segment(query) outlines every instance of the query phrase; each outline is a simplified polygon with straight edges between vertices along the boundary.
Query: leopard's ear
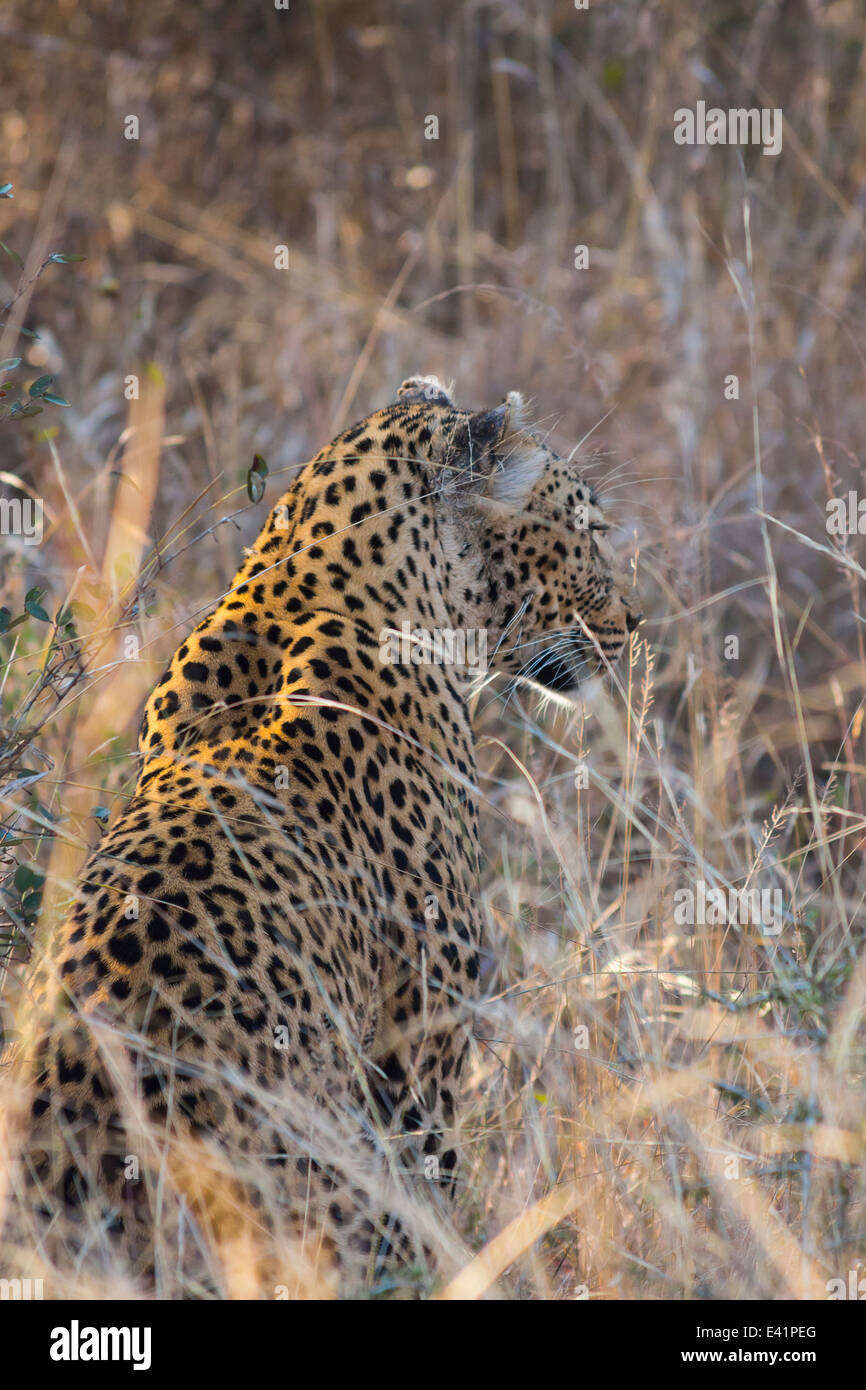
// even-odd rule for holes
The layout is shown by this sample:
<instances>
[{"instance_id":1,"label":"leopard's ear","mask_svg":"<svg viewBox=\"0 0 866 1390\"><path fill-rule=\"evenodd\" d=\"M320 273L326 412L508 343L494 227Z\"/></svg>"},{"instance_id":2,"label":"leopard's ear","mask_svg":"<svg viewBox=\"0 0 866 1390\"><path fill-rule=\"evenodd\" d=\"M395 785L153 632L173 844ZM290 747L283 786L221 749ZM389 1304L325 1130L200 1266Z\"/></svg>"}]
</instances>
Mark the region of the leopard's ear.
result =
<instances>
[{"instance_id":1,"label":"leopard's ear","mask_svg":"<svg viewBox=\"0 0 866 1390\"><path fill-rule=\"evenodd\" d=\"M461 460L459 474L462 485L475 493L512 510L522 510L545 467L550 455L526 428L526 405L520 393L512 390L500 405L491 410L473 413L458 425L453 437L454 452Z\"/></svg>"},{"instance_id":2,"label":"leopard's ear","mask_svg":"<svg viewBox=\"0 0 866 1390\"><path fill-rule=\"evenodd\" d=\"M427 376L416 375L406 379L398 389L396 403L424 403L450 406L454 405L450 388L446 388L437 377L431 375Z\"/></svg>"}]
</instances>

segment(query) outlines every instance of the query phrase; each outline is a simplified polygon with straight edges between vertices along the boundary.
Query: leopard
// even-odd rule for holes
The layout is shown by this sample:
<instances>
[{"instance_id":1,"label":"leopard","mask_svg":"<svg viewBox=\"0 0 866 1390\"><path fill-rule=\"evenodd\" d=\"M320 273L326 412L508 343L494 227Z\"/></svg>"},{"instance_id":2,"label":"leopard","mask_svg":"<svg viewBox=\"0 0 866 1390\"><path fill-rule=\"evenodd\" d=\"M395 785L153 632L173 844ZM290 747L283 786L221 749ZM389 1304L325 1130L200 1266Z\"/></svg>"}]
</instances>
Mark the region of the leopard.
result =
<instances>
[{"instance_id":1,"label":"leopard","mask_svg":"<svg viewBox=\"0 0 866 1390\"><path fill-rule=\"evenodd\" d=\"M460 1097L489 946L480 905L479 789L473 718L480 681L522 682L571 701L589 675L608 675L642 620L636 593L617 567L601 502L590 482L531 425L523 395L512 390L494 408L463 409L437 376L405 379L392 403L345 429L302 468L275 505L225 593L178 647L143 708L135 790L90 857L51 949L35 967L31 998L43 1000L43 1024L27 1059L30 1104L15 1189L41 1221L39 1241L58 1240L67 1259L123 1257L131 1277L152 1288L180 1250L246 1249L289 1237L310 1278L340 1297L370 1288L388 1262L426 1258L400 1212L400 1193L423 1172L446 1205L458 1182ZM471 654L436 661L433 640L439 634L481 634Z\"/></svg>"}]
</instances>

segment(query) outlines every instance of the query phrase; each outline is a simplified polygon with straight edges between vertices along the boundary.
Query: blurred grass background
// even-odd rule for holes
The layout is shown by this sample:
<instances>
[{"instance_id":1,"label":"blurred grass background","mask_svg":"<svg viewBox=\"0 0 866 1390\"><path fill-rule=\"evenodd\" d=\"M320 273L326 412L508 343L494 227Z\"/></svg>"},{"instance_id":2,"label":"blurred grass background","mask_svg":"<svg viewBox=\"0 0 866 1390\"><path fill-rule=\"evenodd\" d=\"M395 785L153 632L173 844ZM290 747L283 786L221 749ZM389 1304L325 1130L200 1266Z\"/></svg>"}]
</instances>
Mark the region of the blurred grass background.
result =
<instances>
[{"instance_id":1,"label":"blurred grass background","mask_svg":"<svg viewBox=\"0 0 866 1390\"><path fill-rule=\"evenodd\" d=\"M866 1260L864 846L862 542L826 535L825 501L863 487L866 156L866 18L858 0L662 3L609 0L422 5L314 0L287 10L206 0L194 7L11 0L0 17L4 85L0 126L1 238L35 271L50 251L85 254L86 262L47 267L0 326L0 359L22 352L24 382L48 372L71 405L0 429L3 494L44 498L47 533L39 548L4 537L1 602L17 615L35 586L48 617L78 599L74 630L29 618L2 640L7 1004L15 1001L28 928L63 904L85 852L133 788L139 707L183 634L218 598L291 473L346 424L390 400L403 377L419 370L453 380L460 403L487 406L519 388L561 452L579 443L648 616L617 688L567 712L489 687L479 709L490 950L465 1123L469 1166L455 1219L466 1252L489 1250L451 1291L533 1298L814 1297ZM673 921L674 892L696 883L783 889L786 922L777 938L737 923L688 929ZM674 110L706 104L783 108L783 152L675 145ZM244 479L257 450L271 467L264 502L248 503ZM0 303L15 295L20 268L0 255ZM588 246L589 268L574 269L575 246ZM739 400L724 399L728 375L739 377Z\"/></svg>"}]
</instances>

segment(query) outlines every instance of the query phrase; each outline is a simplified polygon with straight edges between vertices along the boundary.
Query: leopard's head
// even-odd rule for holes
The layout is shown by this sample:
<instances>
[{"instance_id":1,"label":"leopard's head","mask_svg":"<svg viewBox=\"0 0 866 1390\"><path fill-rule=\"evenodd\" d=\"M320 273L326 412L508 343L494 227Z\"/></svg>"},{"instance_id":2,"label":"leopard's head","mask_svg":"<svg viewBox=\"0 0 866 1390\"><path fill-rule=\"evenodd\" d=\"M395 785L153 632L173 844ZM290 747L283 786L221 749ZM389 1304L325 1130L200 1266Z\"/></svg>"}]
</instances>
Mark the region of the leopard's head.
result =
<instances>
[{"instance_id":1,"label":"leopard's head","mask_svg":"<svg viewBox=\"0 0 866 1390\"><path fill-rule=\"evenodd\" d=\"M414 377L403 383L397 401L422 403L434 415L430 449L439 471L441 516L450 571L449 589L461 596L457 605L459 620L487 630L488 666L562 693L573 691L586 674L610 670L642 619L635 589L619 573L606 533L610 529L593 488L574 465L560 457L527 427L524 399L513 391L494 409L473 412L457 409L445 388L433 377Z\"/></svg>"}]
</instances>

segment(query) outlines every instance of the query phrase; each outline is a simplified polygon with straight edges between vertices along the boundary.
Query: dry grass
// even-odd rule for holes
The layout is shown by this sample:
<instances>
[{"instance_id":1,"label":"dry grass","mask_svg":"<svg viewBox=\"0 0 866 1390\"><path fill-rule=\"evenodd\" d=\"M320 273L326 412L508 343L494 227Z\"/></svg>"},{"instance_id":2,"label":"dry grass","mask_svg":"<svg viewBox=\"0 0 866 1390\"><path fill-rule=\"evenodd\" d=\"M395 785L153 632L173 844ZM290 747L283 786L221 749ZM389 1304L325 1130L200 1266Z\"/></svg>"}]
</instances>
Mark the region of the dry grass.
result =
<instances>
[{"instance_id":1,"label":"dry grass","mask_svg":"<svg viewBox=\"0 0 866 1390\"><path fill-rule=\"evenodd\" d=\"M52 371L71 409L2 431L2 469L46 502L43 545L5 547L2 602L17 613L35 585L52 615L73 595L86 603L75 642L47 653L47 626L31 620L3 641L3 720L12 745L7 778L43 774L4 795L8 864L38 865L47 875L43 919L50 919L100 830L92 808L119 809L132 788L137 710L184 630L218 598L286 476L342 425L384 402L412 370L453 378L461 402L490 405L513 387L532 395L539 424L565 452L592 430L586 466L605 496L649 619L615 683L567 710L491 684L479 698L489 950L465 1122L468 1163L454 1234L439 1222L450 1295L532 1298L815 1297L866 1259L866 1058L862 550L827 537L824 502L862 485L866 151L866 28L856 1L749 4L509 3L425 8L328 2L284 14L216 2L185 11L157 3L131 18L102 3L11 3L0 22L4 56L3 169L17 197L0 205L0 236L39 265L49 249L86 253L82 267L50 266L15 309L43 336L26 351L30 376ZM675 146L672 111L697 101L784 109L782 154ZM775 937L749 925L677 926L673 894L696 883L781 890L785 921ZM246 504L243 480L256 449L272 470L264 504ZM6 1000L14 1004L24 947L7 951ZM136 373L143 398L130 408L123 383ZM123 140L127 114L139 114L141 140ZM573 269L574 244L589 246L590 269ZM439 115L440 140L424 141L424 117ZM728 373L740 377L740 400L723 398ZM279 244L290 247L290 270L273 268ZM16 288L10 261L2 301Z\"/></svg>"}]
</instances>

